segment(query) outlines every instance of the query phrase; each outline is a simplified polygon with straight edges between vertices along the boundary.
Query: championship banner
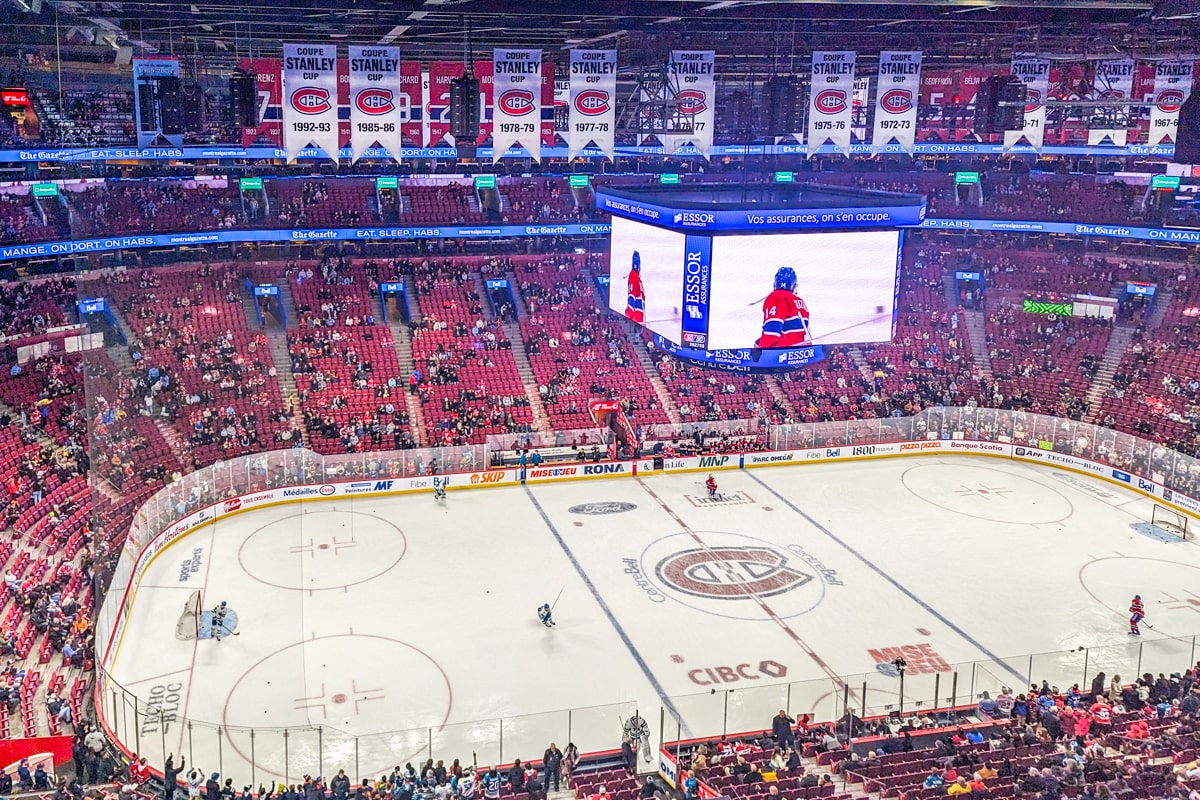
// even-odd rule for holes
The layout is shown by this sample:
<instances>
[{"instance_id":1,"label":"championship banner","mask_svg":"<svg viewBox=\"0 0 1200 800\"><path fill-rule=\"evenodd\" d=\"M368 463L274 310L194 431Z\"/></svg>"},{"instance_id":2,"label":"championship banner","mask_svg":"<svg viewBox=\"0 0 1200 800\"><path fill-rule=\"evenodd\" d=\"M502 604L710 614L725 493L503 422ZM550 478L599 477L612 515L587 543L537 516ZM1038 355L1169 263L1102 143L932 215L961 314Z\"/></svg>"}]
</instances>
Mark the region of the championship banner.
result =
<instances>
[{"instance_id":1,"label":"championship banner","mask_svg":"<svg viewBox=\"0 0 1200 800\"><path fill-rule=\"evenodd\" d=\"M389 151L396 162L400 162L402 124L408 121L408 95L400 92L400 56L398 47L349 45L350 114L352 163L356 162L372 144L378 144Z\"/></svg>"},{"instance_id":2,"label":"championship banner","mask_svg":"<svg viewBox=\"0 0 1200 800\"><path fill-rule=\"evenodd\" d=\"M922 53L918 51L882 51L880 55L876 103L872 139L872 154L877 155L883 146L894 140L911 156L914 151L917 122L917 102L921 87L921 71Z\"/></svg>"},{"instance_id":3,"label":"championship banner","mask_svg":"<svg viewBox=\"0 0 1200 800\"><path fill-rule=\"evenodd\" d=\"M661 136L666 156L671 154L690 141L707 160L711 149L713 136L715 98L715 51L694 51L672 50L667 67L671 90L682 124L691 124L692 132L671 134L664 131Z\"/></svg>"},{"instance_id":4,"label":"championship banner","mask_svg":"<svg viewBox=\"0 0 1200 800\"><path fill-rule=\"evenodd\" d=\"M323 150L329 158L337 162L339 150L338 129L338 85L336 45L283 44L283 145L287 155L288 163L292 163L303 148L311 144Z\"/></svg>"},{"instance_id":5,"label":"championship banner","mask_svg":"<svg viewBox=\"0 0 1200 800\"><path fill-rule=\"evenodd\" d=\"M1030 58L1026 59L1013 59L1011 66L1011 74L1019 78L1026 85L1026 97L1023 129L1004 132L1003 149L1006 151L1024 137L1036 151L1041 151L1043 145L1046 110L1045 101L1048 96L1050 64L1049 59Z\"/></svg>"},{"instance_id":6,"label":"championship banner","mask_svg":"<svg viewBox=\"0 0 1200 800\"><path fill-rule=\"evenodd\" d=\"M1179 113L1181 107L1191 94L1193 77L1193 61L1180 61L1158 62L1155 69L1154 91L1150 116L1149 145L1156 145L1169 138L1172 142L1176 141Z\"/></svg>"},{"instance_id":7,"label":"championship banner","mask_svg":"<svg viewBox=\"0 0 1200 800\"><path fill-rule=\"evenodd\" d=\"M180 64L178 58L165 56L147 56L132 59L132 63L135 97L152 96L156 91L157 80L164 78L178 79L180 75ZM183 140L182 132L169 135L163 133L161 115L151 114L149 119L143 117L143 102L134 102L136 136L138 147L150 146L163 139L176 146L182 146ZM148 110L153 111L153 104L146 104Z\"/></svg>"},{"instance_id":8,"label":"championship banner","mask_svg":"<svg viewBox=\"0 0 1200 800\"><path fill-rule=\"evenodd\" d=\"M401 132L401 140L411 146L424 147L426 140L422 135L425 118L423 103L423 75L421 61L400 63L399 83L400 103L402 109L407 109L406 116Z\"/></svg>"},{"instance_id":9,"label":"championship banner","mask_svg":"<svg viewBox=\"0 0 1200 800\"><path fill-rule=\"evenodd\" d=\"M572 159L591 141L611 160L614 156L617 64L617 50L570 50L570 77L568 107L568 130L567 134L568 160Z\"/></svg>"},{"instance_id":10,"label":"championship banner","mask_svg":"<svg viewBox=\"0 0 1200 800\"><path fill-rule=\"evenodd\" d=\"M564 142L568 141L569 121L570 87L570 78L555 78L554 82L553 102L554 118L554 126L555 144L559 138Z\"/></svg>"},{"instance_id":11,"label":"championship banner","mask_svg":"<svg viewBox=\"0 0 1200 800\"><path fill-rule=\"evenodd\" d=\"M1099 62L1096 66L1093 83L1093 100L1118 100L1117 106L1096 106L1092 112L1088 133L1088 145L1102 145L1107 138L1111 144L1124 147L1127 142L1130 115L1128 103L1133 95L1135 64L1134 59L1118 59Z\"/></svg>"},{"instance_id":12,"label":"championship banner","mask_svg":"<svg viewBox=\"0 0 1200 800\"><path fill-rule=\"evenodd\" d=\"M850 151L852 116L852 99L856 53L852 51L814 51L812 58L812 69L808 118L807 155L811 158L826 141L830 141L844 154L848 156Z\"/></svg>"},{"instance_id":13,"label":"championship banner","mask_svg":"<svg viewBox=\"0 0 1200 800\"><path fill-rule=\"evenodd\" d=\"M495 48L493 54L493 163L497 162L511 146L519 143L528 151L533 159L540 162L541 144L542 62L540 49L517 49Z\"/></svg>"}]
</instances>

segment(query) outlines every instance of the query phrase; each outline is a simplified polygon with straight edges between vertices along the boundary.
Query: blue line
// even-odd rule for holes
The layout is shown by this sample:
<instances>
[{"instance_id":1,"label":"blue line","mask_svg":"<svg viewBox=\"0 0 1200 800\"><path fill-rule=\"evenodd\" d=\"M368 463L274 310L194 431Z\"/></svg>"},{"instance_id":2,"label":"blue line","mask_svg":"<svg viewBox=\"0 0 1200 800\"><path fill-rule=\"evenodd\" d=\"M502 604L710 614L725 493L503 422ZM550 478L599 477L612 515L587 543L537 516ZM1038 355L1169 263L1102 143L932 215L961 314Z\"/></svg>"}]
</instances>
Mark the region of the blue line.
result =
<instances>
[{"instance_id":1,"label":"blue line","mask_svg":"<svg viewBox=\"0 0 1200 800\"><path fill-rule=\"evenodd\" d=\"M1002 659L994 654L985 646L918 597L913 592L810 516L755 475L751 470L745 473L813 526L857 558L865 565L903 594L996 663L1001 666L1017 679L1019 685L1023 685L1027 678L1016 671Z\"/></svg>"},{"instance_id":2,"label":"blue line","mask_svg":"<svg viewBox=\"0 0 1200 800\"><path fill-rule=\"evenodd\" d=\"M678 711L642 656L577 559L543 508L526 484L523 488L544 522L619 636L668 711L679 723L685 736L691 737L692 733ZM664 730L661 734L664 742L667 738Z\"/></svg>"}]
</instances>

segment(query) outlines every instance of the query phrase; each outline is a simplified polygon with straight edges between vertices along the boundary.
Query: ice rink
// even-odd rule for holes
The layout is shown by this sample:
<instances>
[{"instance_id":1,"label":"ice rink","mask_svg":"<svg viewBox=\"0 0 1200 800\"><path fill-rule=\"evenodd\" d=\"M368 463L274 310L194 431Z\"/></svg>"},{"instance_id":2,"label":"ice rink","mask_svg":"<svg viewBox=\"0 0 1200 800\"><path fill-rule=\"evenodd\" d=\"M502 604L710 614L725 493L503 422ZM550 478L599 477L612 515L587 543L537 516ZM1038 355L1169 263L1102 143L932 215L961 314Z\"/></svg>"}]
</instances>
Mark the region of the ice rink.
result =
<instances>
[{"instance_id":1,"label":"ice rink","mask_svg":"<svg viewBox=\"0 0 1200 800\"><path fill-rule=\"evenodd\" d=\"M1046 679L1065 686L1126 664L1151 672L1183 670L1194 660L1191 635L1200 631L1200 552L1192 541L1163 542L1132 527L1149 519L1151 501L1105 482L1046 467L982 457L925 456L871 461L718 472L721 500L704 498L702 472L454 491L443 505L427 494L295 503L248 512L207 525L171 544L151 562L136 592L112 670L115 681L165 712L140 718L106 697L105 712L128 746L152 757L186 752L190 763L249 784L336 772L366 775L427 757L488 762L538 757L549 742L574 741L584 752L618 746L621 723L637 709L650 725L653 739L763 729L780 708L826 720L842 712L842 698L878 713L899 699L899 681L882 664L902 653L908 661L905 708L949 702L973 702L980 692ZM174 632L185 598L198 587L208 609L225 599L238 616L237 636L181 642ZM1153 629L1130 641L1126 609L1135 592L1144 597ZM543 628L533 612L560 592L554 629Z\"/></svg>"}]
</instances>

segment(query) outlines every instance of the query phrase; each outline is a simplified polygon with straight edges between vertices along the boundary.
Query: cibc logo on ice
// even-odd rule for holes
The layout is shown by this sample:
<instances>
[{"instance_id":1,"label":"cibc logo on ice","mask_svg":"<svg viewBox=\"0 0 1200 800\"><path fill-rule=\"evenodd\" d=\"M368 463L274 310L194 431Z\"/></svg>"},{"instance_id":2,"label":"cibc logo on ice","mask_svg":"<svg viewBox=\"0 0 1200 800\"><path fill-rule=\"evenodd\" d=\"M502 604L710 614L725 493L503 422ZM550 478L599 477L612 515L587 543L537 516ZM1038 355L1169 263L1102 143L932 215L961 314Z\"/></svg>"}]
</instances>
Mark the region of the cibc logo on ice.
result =
<instances>
[{"instance_id":1,"label":"cibc logo on ice","mask_svg":"<svg viewBox=\"0 0 1200 800\"><path fill-rule=\"evenodd\" d=\"M798 545L781 545L752 537L726 532L699 531L695 533L703 542L702 547L687 533L673 534L652 542L638 559L624 558L627 573L635 573L635 581L654 601L656 596L666 597L698 610L729 618L755 620L766 618L761 603L767 598L773 612L783 619L803 614L818 606L829 585L841 585L835 573Z\"/></svg>"}]
</instances>

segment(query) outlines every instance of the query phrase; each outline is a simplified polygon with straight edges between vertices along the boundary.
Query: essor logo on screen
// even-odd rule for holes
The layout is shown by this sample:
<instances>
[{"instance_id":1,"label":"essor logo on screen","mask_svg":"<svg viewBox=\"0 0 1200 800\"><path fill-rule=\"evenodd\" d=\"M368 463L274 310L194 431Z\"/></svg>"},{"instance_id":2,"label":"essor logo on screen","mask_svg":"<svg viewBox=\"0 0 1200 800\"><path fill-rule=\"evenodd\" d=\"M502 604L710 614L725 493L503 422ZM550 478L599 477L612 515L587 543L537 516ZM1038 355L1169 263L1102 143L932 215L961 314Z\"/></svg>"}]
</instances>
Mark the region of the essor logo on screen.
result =
<instances>
[{"instance_id":1,"label":"essor logo on screen","mask_svg":"<svg viewBox=\"0 0 1200 800\"><path fill-rule=\"evenodd\" d=\"M382 115L391 112L395 108L392 91L384 88L368 88L358 93L355 99L355 105L361 112L370 115Z\"/></svg>"},{"instance_id":2,"label":"essor logo on screen","mask_svg":"<svg viewBox=\"0 0 1200 800\"><path fill-rule=\"evenodd\" d=\"M832 114L842 112L847 108L846 93L844 90L828 89L817 94L814 100L814 108L821 113L828 114Z\"/></svg>"},{"instance_id":3,"label":"essor logo on screen","mask_svg":"<svg viewBox=\"0 0 1200 800\"><path fill-rule=\"evenodd\" d=\"M1174 113L1179 111L1185 99L1182 91L1175 89L1170 89L1159 92L1155 100L1156 104L1160 111L1167 113Z\"/></svg>"},{"instance_id":4,"label":"essor logo on screen","mask_svg":"<svg viewBox=\"0 0 1200 800\"><path fill-rule=\"evenodd\" d=\"M534 108L533 95L531 91L514 89L504 92L497 100L497 106L507 114L514 116L521 116L532 112Z\"/></svg>"},{"instance_id":5,"label":"essor logo on screen","mask_svg":"<svg viewBox=\"0 0 1200 800\"><path fill-rule=\"evenodd\" d=\"M608 111L610 107L609 96L607 92L599 90L585 90L577 95L574 102L576 110L583 115L590 116L602 115Z\"/></svg>"},{"instance_id":6,"label":"essor logo on screen","mask_svg":"<svg viewBox=\"0 0 1200 800\"><path fill-rule=\"evenodd\" d=\"M690 115L699 114L707 109L707 97L705 92L697 90L684 90L676 93L675 98L678 109L681 113Z\"/></svg>"},{"instance_id":7,"label":"essor logo on screen","mask_svg":"<svg viewBox=\"0 0 1200 800\"><path fill-rule=\"evenodd\" d=\"M327 111L332 107L328 100L330 94L326 89L315 87L302 87L291 95L291 103L294 109L303 114L318 114Z\"/></svg>"},{"instance_id":8,"label":"essor logo on screen","mask_svg":"<svg viewBox=\"0 0 1200 800\"><path fill-rule=\"evenodd\" d=\"M715 224L715 219L714 215L710 213L688 212L678 212L674 214L673 220L675 224L699 226Z\"/></svg>"},{"instance_id":9,"label":"essor logo on screen","mask_svg":"<svg viewBox=\"0 0 1200 800\"><path fill-rule=\"evenodd\" d=\"M908 111L913 107L911 91L899 89L893 89L885 93L880 99L880 105L886 112L893 113L902 113Z\"/></svg>"}]
</instances>

